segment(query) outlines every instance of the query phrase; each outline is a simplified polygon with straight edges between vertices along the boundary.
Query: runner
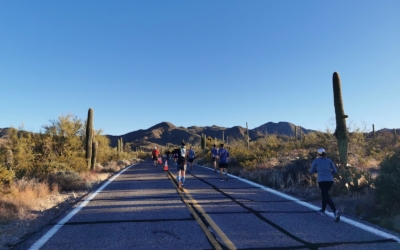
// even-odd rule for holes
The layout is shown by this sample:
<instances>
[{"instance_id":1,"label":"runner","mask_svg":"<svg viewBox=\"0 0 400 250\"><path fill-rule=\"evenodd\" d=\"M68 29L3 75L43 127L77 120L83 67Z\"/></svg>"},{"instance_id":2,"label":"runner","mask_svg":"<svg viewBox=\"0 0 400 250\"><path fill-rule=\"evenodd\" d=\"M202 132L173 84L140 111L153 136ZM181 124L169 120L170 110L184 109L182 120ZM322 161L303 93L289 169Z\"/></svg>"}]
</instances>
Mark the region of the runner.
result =
<instances>
[{"instance_id":1,"label":"runner","mask_svg":"<svg viewBox=\"0 0 400 250\"><path fill-rule=\"evenodd\" d=\"M217 172L217 166L216 164L219 153L218 155L218 149L216 148L216 144L214 144L212 149L211 150L211 154L214 168L214 172Z\"/></svg>"},{"instance_id":2,"label":"runner","mask_svg":"<svg viewBox=\"0 0 400 250\"><path fill-rule=\"evenodd\" d=\"M193 170L193 166L195 157L195 153L193 149L193 146L191 146L189 151L188 152L188 158L189 156L188 160L190 165L190 171L188 169L188 173L191 173L189 172Z\"/></svg>"},{"instance_id":3,"label":"runner","mask_svg":"<svg viewBox=\"0 0 400 250\"><path fill-rule=\"evenodd\" d=\"M224 145L222 142L220 145L220 148L218 152L219 158L220 179L220 181L228 180L227 172L228 162L229 153L225 147L224 149Z\"/></svg>"},{"instance_id":4,"label":"runner","mask_svg":"<svg viewBox=\"0 0 400 250\"><path fill-rule=\"evenodd\" d=\"M178 162L178 153L175 152L173 155L173 160L175 165L178 165L177 160Z\"/></svg>"},{"instance_id":5,"label":"runner","mask_svg":"<svg viewBox=\"0 0 400 250\"><path fill-rule=\"evenodd\" d=\"M152 157L154 162L154 166L157 167L158 161L158 157L160 153L158 149L156 148L158 147L154 147L154 149L152 151Z\"/></svg>"},{"instance_id":6,"label":"runner","mask_svg":"<svg viewBox=\"0 0 400 250\"><path fill-rule=\"evenodd\" d=\"M321 215L325 214L326 205L328 204L332 210L334 214L335 218L335 222L339 222L340 220L341 211L336 209L334 204L329 195L329 191L332 186L334 181L333 174L337 174L337 170L334 164L330 159L326 158L326 152L322 147L317 150L318 157L313 162L310 170L310 174L317 173L318 175L317 181L321 191L322 201L322 208L318 211Z\"/></svg>"},{"instance_id":7,"label":"runner","mask_svg":"<svg viewBox=\"0 0 400 250\"><path fill-rule=\"evenodd\" d=\"M178 162L178 168L177 166L178 173L178 177L177 175L178 181L178 186L181 191L183 187L185 180L185 175L187 160L188 152L187 154L185 143L182 142L181 144L181 148L179 149Z\"/></svg>"}]
</instances>

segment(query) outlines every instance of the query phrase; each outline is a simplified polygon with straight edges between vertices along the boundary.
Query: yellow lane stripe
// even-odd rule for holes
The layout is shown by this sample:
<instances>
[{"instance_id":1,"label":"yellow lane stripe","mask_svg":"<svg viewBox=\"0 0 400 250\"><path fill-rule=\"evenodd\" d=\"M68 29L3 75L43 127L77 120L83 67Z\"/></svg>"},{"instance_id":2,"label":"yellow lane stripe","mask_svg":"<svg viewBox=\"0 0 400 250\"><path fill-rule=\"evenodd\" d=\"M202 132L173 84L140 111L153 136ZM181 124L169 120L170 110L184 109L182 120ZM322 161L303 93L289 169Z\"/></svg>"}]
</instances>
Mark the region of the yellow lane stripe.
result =
<instances>
[{"instance_id":1,"label":"yellow lane stripe","mask_svg":"<svg viewBox=\"0 0 400 250\"><path fill-rule=\"evenodd\" d=\"M198 212L202 215L210 226L211 226L221 239L222 241L228 249L237 249L236 247L230 240L226 235L211 218L202 208L186 189L183 189L184 193L188 196L189 200L178 190L179 193L191 212L195 217L198 222L209 239L213 244L215 246L213 242L214 241L218 244L218 248L215 249L222 249L218 242L215 239L201 220L194 211L192 213L192 207L191 209L190 202L195 207ZM178 189L174 181L170 178L170 179L174 186ZM176 177L168 171L169 175L173 176L173 177L175 181ZM202 224L206 229L206 231L203 229ZM207 235L211 235L212 239Z\"/></svg>"},{"instance_id":2,"label":"yellow lane stripe","mask_svg":"<svg viewBox=\"0 0 400 250\"><path fill-rule=\"evenodd\" d=\"M190 205L187 200L182 193L178 190L178 192L184 202L187 206L189 210L196 220L199 225L206 235L209 240L216 250L222 250L222 248L217 240L216 240L207 227L199 217L197 214ZM168 170L168 174L167 175L172 183L177 190L178 188L175 182L171 177L172 176L173 178L173 176Z\"/></svg>"}]
</instances>

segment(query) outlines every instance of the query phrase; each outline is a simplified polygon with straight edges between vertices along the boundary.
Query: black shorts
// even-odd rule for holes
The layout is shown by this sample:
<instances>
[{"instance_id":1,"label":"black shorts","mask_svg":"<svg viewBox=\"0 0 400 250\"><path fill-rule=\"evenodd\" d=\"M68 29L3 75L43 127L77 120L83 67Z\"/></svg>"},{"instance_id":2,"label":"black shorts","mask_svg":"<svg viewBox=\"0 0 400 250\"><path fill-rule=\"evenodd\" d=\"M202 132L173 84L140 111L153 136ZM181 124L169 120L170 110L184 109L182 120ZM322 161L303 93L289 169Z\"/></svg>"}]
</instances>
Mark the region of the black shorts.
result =
<instances>
[{"instance_id":1,"label":"black shorts","mask_svg":"<svg viewBox=\"0 0 400 250\"><path fill-rule=\"evenodd\" d=\"M185 170L183 171L187 170L185 169L186 165L187 164L182 163L180 164L178 164L177 167L177 171Z\"/></svg>"},{"instance_id":2,"label":"black shorts","mask_svg":"<svg viewBox=\"0 0 400 250\"><path fill-rule=\"evenodd\" d=\"M212 157L212 161L215 162L217 161L217 157Z\"/></svg>"},{"instance_id":3,"label":"black shorts","mask_svg":"<svg viewBox=\"0 0 400 250\"><path fill-rule=\"evenodd\" d=\"M228 168L228 163L219 163L219 168Z\"/></svg>"},{"instance_id":4,"label":"black shorts","mask_svg":"<svg viewBox=\"0 0 400 250\"><path fill-rule=\"evenodd\" d=\"M194 158L190 158L188 159L189 163L193 163L194 162Z\"/></svg>"},{"instance_id":5,"label":"black shorts","mask_svg":"<svg viewBox=\"0 0 400 250\"><path fill-rule=\"evenodd\" d=\"M158 161L158 157L157 156L153 156L153 160L156 161Z\"/></svg>"}]
</instances>

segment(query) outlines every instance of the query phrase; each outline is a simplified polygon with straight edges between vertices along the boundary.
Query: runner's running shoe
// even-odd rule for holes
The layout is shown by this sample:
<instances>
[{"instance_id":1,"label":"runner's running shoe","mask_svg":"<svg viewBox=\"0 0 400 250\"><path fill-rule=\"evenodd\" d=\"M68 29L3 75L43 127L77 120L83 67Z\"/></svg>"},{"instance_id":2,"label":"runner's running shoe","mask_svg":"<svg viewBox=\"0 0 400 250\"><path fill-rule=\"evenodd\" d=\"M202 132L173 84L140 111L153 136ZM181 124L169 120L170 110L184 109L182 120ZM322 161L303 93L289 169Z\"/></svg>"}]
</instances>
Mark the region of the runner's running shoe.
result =
<instances>
[{"instance_id":1,"label":"runner's running shoe","mask_svg":"<svg viewBox=\"0 0 400 250\"><path fill-rule=\"evenodd\" d=\"M342 212L339 210L338 210L334 213L335 215L335 222L339 222L340 221L340 217Z\"/></svg>"},{"instance_id":2,"label":"runner's running shoe","mask_svg":"<svg viewBox=\"0 0 400 250\"><path fill-rule=\"evenodd\" d=\"M325 211L321 209L317 211L320 215L325 216Z\"/></svg>"}]
</instances>

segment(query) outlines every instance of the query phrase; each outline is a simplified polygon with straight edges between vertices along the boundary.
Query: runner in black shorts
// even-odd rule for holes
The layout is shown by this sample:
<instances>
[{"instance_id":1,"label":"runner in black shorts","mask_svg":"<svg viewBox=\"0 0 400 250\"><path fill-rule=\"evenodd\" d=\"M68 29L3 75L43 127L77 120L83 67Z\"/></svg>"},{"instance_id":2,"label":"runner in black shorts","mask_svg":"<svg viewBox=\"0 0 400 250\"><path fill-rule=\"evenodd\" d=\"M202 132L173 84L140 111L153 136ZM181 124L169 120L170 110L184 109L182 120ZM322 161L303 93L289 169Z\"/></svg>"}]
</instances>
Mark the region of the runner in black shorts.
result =
<instances>
[{"instance_id":1,"label":"runner in black shorts","mask_svg":"<svg viewBox=\"0 0 400 250\"><path fill-rule=\"evenodd\" d=\"M217 171L217 167L216 163L218 159L218 149L216 148L216 144L214 144L212 150L211 148L212 163L213 161L214 171L215 172Z\"/></svg>"},{"instance_id":2,"label":"runner in black shorts","mask_svg":"<svg viewBox=\"0 0 400 250\"><path fill-rule=\"evenodd\" d=\"M188 173L191 173L189 172L193 170L193 165L195 157L195 153L193 149L193 146L191 146L189 151L188 152L188 161L190 165L190 171L188 169Z\"/></svg>"},{"instance_id":3,"label":"runner in black shorts","mask_svg":"<svg viewBox=\"0 0 400 250\"><path fill-rule=\"evenodd\" d=\"M178 174L178 186L180 190L183 188L185 179L185 173L186 169L187 159L188 153L187 155L185 143L182 143L178 153L177 152L178 158L177 166Z\"/></svg>"},{"instance_id":4,"label":"runner in black shorts","mask_svg":"<svg viewBox=\"0 0 400 250\"><path fill-rule=\"evenodd\" d=\"M220 145L220 148L218 152L220 158L219 162L220 176L220 181L228 180L227 171L228 166L228 162L229 152L224 148L224 144L222 142Z\"/></svg>"}]
</instances>

